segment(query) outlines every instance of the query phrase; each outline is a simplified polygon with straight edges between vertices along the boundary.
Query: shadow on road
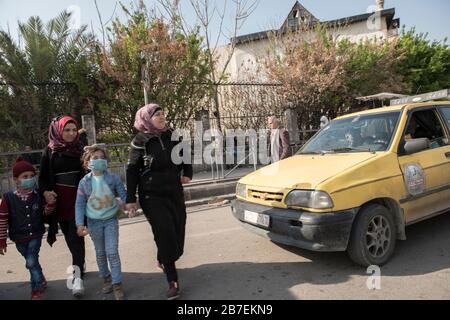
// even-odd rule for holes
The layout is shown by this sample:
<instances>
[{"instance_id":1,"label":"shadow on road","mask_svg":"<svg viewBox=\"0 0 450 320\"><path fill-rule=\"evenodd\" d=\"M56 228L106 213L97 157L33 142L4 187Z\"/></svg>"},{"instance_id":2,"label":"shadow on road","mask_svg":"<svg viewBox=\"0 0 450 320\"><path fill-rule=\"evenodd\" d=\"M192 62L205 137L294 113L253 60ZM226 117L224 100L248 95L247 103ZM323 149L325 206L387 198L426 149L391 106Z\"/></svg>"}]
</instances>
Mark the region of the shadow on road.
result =
<instances>
[{"instance_id":1,"label":"shadow on road","mask_svg":"<svg viewBox=\"0 0 450 320\"><path fill-rule=\"evenodd\" d=\"M381 272L383 276L406 276L423 275L450 268L450 212L434 218L426 220L406 228L407 241L397 241L394 254L390 261L382 267ZM345 252L333 253L314 252L293 247L278 245L280 247L291 252L311 260L320 270L320 266L329 266L336 270L345 278L345 274L349 271L356 271L356 274L363 274L366 269L353 264L353 268L348 266L352 263Z\"/></svg>"},{"instance_id":2,"label":"shadow on road","mask_svg":"<svg viewBox=\"0 0 450 320\"><path fill-rule=\"evenodd\" d=\"M234 262L204 264L191 268L180 268L179 273L183 299L250 299L254 300L277 299L295 299L290 290L292 287L303 284L330 285L347 282L354 275L366 276L366 269L352 263L345 252L331 253L320 253L283 246L280 247L306 259L298 262L276 262L272 263ZM382 267L382 276L404 277L428 274L450 268L450 215L446 214L407 228L408 241L398 241L394 256L388 264ZM142 273L124 272L123 284L128 299L164 299L166 285L164 273L156 272ZM27 283L19 282L0 283L0 300L19 299L29 299L29 288ZM111 300L113 295L104 295L100 292L102 281L97 272L88 272L85 279L86 293L85 299ZM74 299L67 288L65 280L49 281L49 287L45 295L45 299Z\"/></svg>"},{"instance_id":3,"label":"shadow on road","mask_svg":"<svg viewBox=\"0 0 450 320\"><path fill-rule=\"evenodd\" d=\"M294 299L289 290L292 286L304 283L323 283L328 281L320 279L323 277L333 282L345 279L336 280L335 276L336 272L327 267L323 267L319 270L309 262L275 263L229 262L231 263L224 263L206 264L191 268L179 269L180 283L184 299L248 299L253 300L276 299ZM123 275L123 283L128 299L164 299L166 287L165 276L161 273L125 273ZM7 283L0 283L0 300L21 299L29 299L29 284L24 282L11 282ZM84 299L108 300L112 299L112 295L104 295L100 292L102 281L97 272L88 272L85 277L86 294ZM49 286L45 293L45 299L52 299L69 300L74 299L67 288L65 280L49 281Z\"/></svg>"}]
</instances>

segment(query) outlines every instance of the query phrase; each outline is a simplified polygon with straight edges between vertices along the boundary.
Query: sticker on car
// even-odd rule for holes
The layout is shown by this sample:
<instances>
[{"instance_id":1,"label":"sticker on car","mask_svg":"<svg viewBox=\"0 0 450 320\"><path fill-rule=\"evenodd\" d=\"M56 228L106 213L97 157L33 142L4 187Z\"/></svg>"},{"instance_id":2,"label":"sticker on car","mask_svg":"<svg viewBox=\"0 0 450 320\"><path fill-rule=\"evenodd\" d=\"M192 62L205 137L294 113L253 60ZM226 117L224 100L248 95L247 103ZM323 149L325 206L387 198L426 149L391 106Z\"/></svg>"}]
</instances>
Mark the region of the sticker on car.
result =
<instances>
[{"instance_id":1,"label":"sticker on car","mask_svg":"<svg viewBox=\"0 0 450 320\"><path fill-rule=\"evenodd\" d=\"M405 171L404 169L405 175L404 173L406 187L409 194L414 196L421 194L425 191L425 176L424 172L422 168L419 164L415 163L410 163L405 165Z\"/></svg>"}]
</instances>

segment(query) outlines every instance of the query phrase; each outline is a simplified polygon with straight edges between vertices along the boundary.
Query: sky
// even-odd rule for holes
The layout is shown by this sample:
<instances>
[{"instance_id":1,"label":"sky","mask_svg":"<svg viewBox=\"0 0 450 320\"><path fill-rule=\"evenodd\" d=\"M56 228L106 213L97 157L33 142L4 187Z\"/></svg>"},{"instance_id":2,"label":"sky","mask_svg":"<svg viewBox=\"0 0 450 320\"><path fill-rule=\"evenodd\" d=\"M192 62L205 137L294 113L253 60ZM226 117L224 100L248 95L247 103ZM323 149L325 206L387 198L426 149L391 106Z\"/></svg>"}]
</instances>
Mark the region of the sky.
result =
<instances>
[{"instance_id":1,"label":"sky","mask_svg":"<svg viewBox=\"0 0 450 320\"><path fill-rule=\"evenodd\" d=\"M61 11L69 9L75 13L76 19L74 23L86 24L100 35L100 25L98 15L93 0L0 0L0 28L10 32L15 39L17 39L17 21L25 22L31 16L39 16L46 21L58 15ZM400 18L401 25L405 25L407 29L415 27L418 32L428 33L430 40L442 41L446 37L450 38L450 20L447 16L450 12L450 0L385 0L385 8L396 8L396 18ZM257 8L247 19L237 35L243 35L280 27L294 4L296 0L260 0ZM375 5L375 0L299 0L300 3L321 21L332 20L360 14L366 13L369 7ZM125 17L119 6L114 12L116 0L96 0L104 23L116 14L122 21ZM180 0L185 19L191 24L195 24L195 15L188 0ZM225 13L224 32L228 34L232 27L232 12ZM143 0L149 8L155 8L156 0ZM221 9L225 0L209 0L217 3ZM218 30L218 19L214 18L213 30ZM125 5L137 0L122 0ZM227 40L223 38L218 44L224 44ZM232 1L228 0L228 7L232 6Z\"/></svg>"}]
</instances>

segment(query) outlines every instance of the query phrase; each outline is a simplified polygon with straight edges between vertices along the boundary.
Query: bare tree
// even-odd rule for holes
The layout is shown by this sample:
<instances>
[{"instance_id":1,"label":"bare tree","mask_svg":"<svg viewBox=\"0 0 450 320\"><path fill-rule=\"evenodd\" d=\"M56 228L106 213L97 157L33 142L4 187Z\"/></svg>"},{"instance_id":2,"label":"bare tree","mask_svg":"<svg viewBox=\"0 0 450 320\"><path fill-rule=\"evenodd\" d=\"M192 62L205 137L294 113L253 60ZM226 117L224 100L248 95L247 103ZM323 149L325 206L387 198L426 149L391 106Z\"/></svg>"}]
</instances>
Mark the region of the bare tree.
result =
<instances>
[{"instance_id":1,"label":"bare tree","mask_svg":"<svg viewBox=\"0 0 450 320\"><path fill-rule=\"evenodd\" d=\"M115 6L112 14L110 19L105 23L103 23L102 18L97 2L97 0L94 0L94 2L99 20L100 24L100 28L102 36L102 41L103 49L107 48L106 47L106 37L105 26L107 26L112 20L115 14L117 7L117 3L116 1Z\"/></svg>"},{"instance_id":2,"label":"bare tree","mask_svg":"<svg viewBox=\"0 0 450 320\"><path fill-rule=\"evenodd\" d=\"M322 114L326 114L331 118L349 112L354 108L358 108L355 97L388 91L402 92L403 85L402 80L397 71L398 64L402 57L396 48L396 43L390 40L372 39L361 42L354 43L347 39L340 39L334 35L340 34L339 29L343 26L316 24L312 29L307 26L302 29L271 35L271 50L265 62L265 73L270 81L283 84L278 87L278 92L286 104L296 109L300 126L306 129L315 128Z\"/></svg>"},{"instance_id":3,"label":"bare tree","mask_svg":"<svg viewBox=\"0 0 450 320\"><path fill-rule=\"evenodd\" d=\"M239 32L248 18L256 9L260 0L231 0L232 5L231 28L225 28L226 16L230 2L227 0L220 1L208 0L190 0L190 4L194 10L196 17L204 38L204 44L210 69L210 74L209 79L212 84L213 109L213 113L217 120L218 129L222 131L220 120L220 104L219 99L218 86L226 80L227 76L226 71L228 66L232 59L236 46L236 38ZM195 27L189 25L183 17L179 0L158 0L172 20L183 25L183 30L191 30ZM219 54L218 47L221 39L226 39L228 43L225 55L221 57L223 63L219 64L218 58ZM217 22L219 28L214 28ZM218 34L213 34L213 24L214 30Z\"/></svg>"}]
</instances>

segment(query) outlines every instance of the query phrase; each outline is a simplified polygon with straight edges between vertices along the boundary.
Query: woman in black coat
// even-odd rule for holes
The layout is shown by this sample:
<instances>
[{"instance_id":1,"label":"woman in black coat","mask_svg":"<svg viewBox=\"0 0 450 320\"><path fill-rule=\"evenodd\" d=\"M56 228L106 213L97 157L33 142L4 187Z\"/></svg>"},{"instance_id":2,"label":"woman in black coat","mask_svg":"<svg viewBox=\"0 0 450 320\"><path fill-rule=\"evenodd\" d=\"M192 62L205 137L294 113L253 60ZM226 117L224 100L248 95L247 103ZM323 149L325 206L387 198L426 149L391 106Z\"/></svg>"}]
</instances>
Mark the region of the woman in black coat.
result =
<instances>
[{"instance_id":1,"label":"woman in black coat","mask_svg":"<svg viewBox=\"0 0 450 320\"><path fill-rule=\"evenodd\" d=\"M59 225L64 235L65 240L72 256L72 265L77 268L79 272L75 269L72 288L72 292L74 296L79 297L84 294L84 286L83 282L85 258L85 247L84 238L78 236L76 232L75 215L75 204L78 184L84 174L84 172L81 161L82 150L82 146L79 140L78 127L77 123L71 116L62 116L54 119L51 123L49 129L49 143L43 154L41 161L39 179L39 187L48 204L55 206L56 210L49 217L49 227L47 241L51 246L56 240Z\"/></svg>"},{"instance_id":2,"label":"woman in black coat","mask_svg":"<svg viewBox=\"0 0 450 320\"><path fill-rule=\"evenodd\" d=\"M127 210L136 211L136 191L138 187L139 202L151 226L158 251L157 255L158 263L165 272L169 286L167 294L167 299L176 299L179 295L179 288L178 277L175 263L183 253L184 247L186 216L186 210L182 184L190 182L193 174L191 164L184 164L176 165L171 157L172 149L180 142L171 140L172 131L168 128L163 110L156 104L149 104L139 109L136 115L134 126L139 132L132 141L127 170Z\"/></svg>"}]
</instances>

